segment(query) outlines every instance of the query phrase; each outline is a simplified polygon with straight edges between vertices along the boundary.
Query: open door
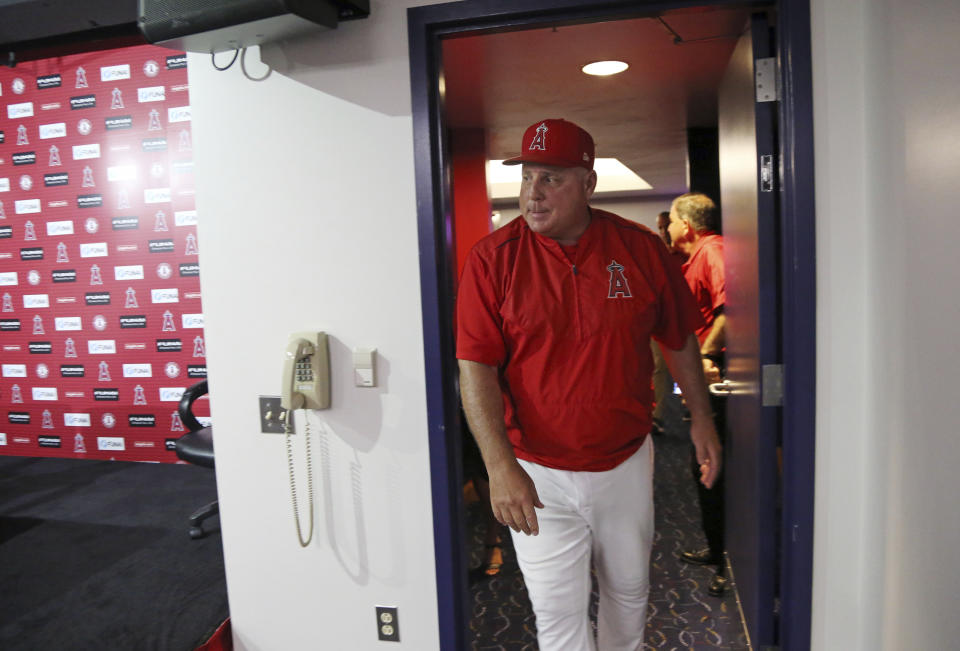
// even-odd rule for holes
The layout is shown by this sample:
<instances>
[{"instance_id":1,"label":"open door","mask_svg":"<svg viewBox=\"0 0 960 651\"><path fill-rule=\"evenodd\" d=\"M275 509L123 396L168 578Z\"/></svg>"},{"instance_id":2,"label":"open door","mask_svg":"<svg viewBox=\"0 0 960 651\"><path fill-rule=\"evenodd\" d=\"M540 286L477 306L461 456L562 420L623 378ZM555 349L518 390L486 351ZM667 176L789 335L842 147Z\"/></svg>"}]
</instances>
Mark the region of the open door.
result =
<instances>
[{"instance_id":1,"label":"open door","mask_svg":"<svg viewBox=\"0 0 960 651\"><path fill-rule=\"evenodd\" d=\"M779 229L776 136L776 79L771 30L764 14L756 14L737 45L721 85L718 108L721 197L726 268L727 376L733 389L727 404L726 545L750 640L756 650L777 644L777 559L779 480L777 456L781 414L776 394L780 355L779 286Z\"/></svg>"}]
</instances>

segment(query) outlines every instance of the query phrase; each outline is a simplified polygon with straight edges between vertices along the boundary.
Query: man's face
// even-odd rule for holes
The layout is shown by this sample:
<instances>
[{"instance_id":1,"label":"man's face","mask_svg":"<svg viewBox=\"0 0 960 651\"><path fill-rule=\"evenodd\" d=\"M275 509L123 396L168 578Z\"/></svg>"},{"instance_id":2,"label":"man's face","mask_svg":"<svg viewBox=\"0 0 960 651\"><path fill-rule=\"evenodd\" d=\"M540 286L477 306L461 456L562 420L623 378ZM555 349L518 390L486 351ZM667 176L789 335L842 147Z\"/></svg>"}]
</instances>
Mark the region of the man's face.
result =
<instances>
[{"instance_id":1,"label":"man's face","mask_svg":"<svg viewBox=\"0 0 960 651\"><path fill-rule=\"evenodd\" d=\"M668 214L658 215L657 224L660 235L661 238L668 247L671 245L671 238L668 229L670 222L670 218Z\"/></svg>"},{"instance_id":2,"label":"man's face","mask_svg":"<svg viewBox=\"0 0 960 651\"><path fill-rule=\"evenodd\" d=\"M675 248L682 242L686 240L690 228L688 222L680 218L676 209L672 207L670 212L667 230L670 241Z\"/></svg>"},{"instance_id":3,"label":"man's face","mask_svg":"<svg viewBox=\"0 0 960 651\"><path fill-rule=\"evenodd\" d=\"M533 231L564 243L574 243L589 223L588 199L592 195L596 182L596 174L580 168L566 168L542 165L524 164L522 170L522 179L519 200L519 207L526 222Z\"/></svg>"}]
</instances>

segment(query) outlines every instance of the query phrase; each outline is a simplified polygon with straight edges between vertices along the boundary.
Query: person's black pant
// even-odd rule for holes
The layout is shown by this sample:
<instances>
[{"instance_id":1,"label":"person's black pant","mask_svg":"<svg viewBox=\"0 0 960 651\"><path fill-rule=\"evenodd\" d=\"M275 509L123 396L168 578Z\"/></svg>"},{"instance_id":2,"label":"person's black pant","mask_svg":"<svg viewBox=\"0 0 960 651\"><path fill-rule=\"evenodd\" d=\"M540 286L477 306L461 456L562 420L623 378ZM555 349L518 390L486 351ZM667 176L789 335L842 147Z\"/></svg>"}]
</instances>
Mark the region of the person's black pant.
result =
<instances>
[{"instance_id":1,"label":"person's black pant","mask_svg":"<svg viewBox=\"0 0 960 651\"><path fill-rule=\"evenodd\" d=\"M700 504L702 526L711 555L715 558L721 559L724 549L724 488L725 468L722 468L721 473L711 489L707 489L700 481L700 469L694 448L692 455L691 469L698 491L698 497ZM711 394L711 403L714 413L714 420L718 435L725 450L726 446L726 398Z\"/></svg>"}]
</instances>

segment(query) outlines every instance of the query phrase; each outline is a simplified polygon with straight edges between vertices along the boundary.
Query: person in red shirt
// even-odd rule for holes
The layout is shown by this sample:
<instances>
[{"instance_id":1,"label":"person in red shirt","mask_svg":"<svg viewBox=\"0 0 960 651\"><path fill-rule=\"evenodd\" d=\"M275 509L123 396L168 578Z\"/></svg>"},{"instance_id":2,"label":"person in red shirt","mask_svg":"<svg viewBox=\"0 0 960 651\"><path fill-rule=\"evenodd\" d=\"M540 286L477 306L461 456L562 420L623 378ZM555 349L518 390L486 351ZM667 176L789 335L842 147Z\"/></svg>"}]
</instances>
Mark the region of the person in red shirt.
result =
<instances>
[{"instance_id":1,"label":"person in red shirt","mask_svg":"<svg viewBox=\"0 0 960 651\"><path fill-rule=\"evenodd\" d=\"M719 382L723 375L726 318L723 312L725 301L725 267L722 236L717 233L718 210L715 204L707 195L700 193L688 193L678 197L672 202L668 230L674 247L689 256L682 268L686 280L696 300L704 322L697 332L705 375L710 382ZM712 488L697 485L703 530L708 543L706 548L682 552L679 557L686 562L702 565L716 565L717 569L708 588L710 595L719 596L724 593L727 583L723 560L724 542L724 495L722 474ZM712 399L716 427L722 438L725 432L725 397Z\"/></svg>"},{"instance_id":2,"label":"person in red shirt","mask_svg":"<svg viewBox=\"0 0 960 651\"><path fill-rule=\"evenodd\" d=\"M670 369L685 393L692 417L691 431L704 485L711 485L720 471L721 451L711 415L695 332L702 320L683 277L659 237L645 227L588 206L596 184L593 140L585 130L567 120L551 119L532 124L523 135L521 154L504 163L523 165L519 203L523 216L479 241L468 255L459 285L457 304L457 352L463 408L489 475L491 505L497 520L511 528L514 546L537 620L538 644L541 651L595 649L588 617L591 556L597 571L599 590L598 641L601 649L642 649L649 585L649 557L653 536L650 337L660 341Z\"/></svg>"},{"instance_id":3,"label":"person in red shirt","mask_svg":"<svg viewBox=\"0 0 960 651\"><path fill-rule=\"evenodd\" d=\"M673 380L656 340L651 339L651 347L654 360L653 384L654 392L653 433L661 435L664 431L664 422L665 404L671 394ZM686 260L686 254L672 247L668 229L670 222L670 211L662 211L657 218L657 226L661 239L671 251L673 257L678 265L682 265Z\"/></svg>"}]
</instances>

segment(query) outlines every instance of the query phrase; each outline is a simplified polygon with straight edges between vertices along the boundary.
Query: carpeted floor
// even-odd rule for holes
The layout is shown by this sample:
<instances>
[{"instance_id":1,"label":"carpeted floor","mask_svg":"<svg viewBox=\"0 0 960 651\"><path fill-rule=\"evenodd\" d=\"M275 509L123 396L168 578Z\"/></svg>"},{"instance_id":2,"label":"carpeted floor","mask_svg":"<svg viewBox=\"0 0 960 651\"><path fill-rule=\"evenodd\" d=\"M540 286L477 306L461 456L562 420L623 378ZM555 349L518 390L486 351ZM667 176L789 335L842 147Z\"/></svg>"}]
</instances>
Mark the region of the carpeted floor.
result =
<instances>
[{"instance_id":1,"label":"carpeted floor","mask_svg":"<svg viewBox=\"0 0 960 651\"><path fill-rule=\"evenodd\" d=\"M217 498L213 471L196 466L0 456L0 646L5 651L43 651L49 649L111 651L190 651L205 641L228 616L221 541L216 517L204 524L208 537L193 541L188 534L188 517L195 509Z\"/></svg>"},{"instance_id":2,"label":"carpeted floor","mask_svg":"<svg viewBox=\"0 0 960 651\"><path fill-rule=\"evenodd\" d=\"M656 532L651 561L651 589L644 649L723 649L739 651L748 649L734 591L730 590L720 599L706 593L714 568L693 566L679 561L678 554L682 551L706 546L700 526L696 490L689 471L690 447L687 425L681 421L678 405L669 410L665 435L655 437L655 488L654 493ZM532 651L537 649L535 621L507 531L504 530L504 567L496 578L478 581L472 585L471 650L476 651ZM470 566L479 566L484 555L482 515L478 503L468 504L467 521L470 533ZM595 582L590 614L595 626L597 603Z\"/></svg>"}]
</instances>

